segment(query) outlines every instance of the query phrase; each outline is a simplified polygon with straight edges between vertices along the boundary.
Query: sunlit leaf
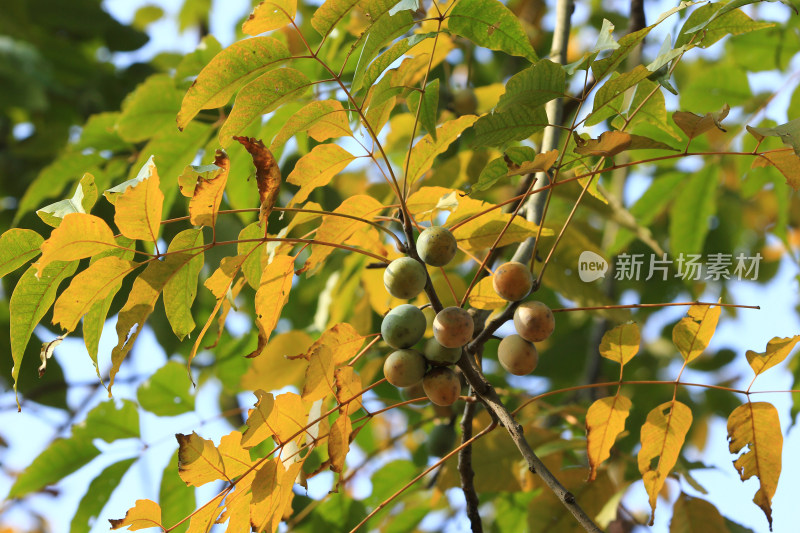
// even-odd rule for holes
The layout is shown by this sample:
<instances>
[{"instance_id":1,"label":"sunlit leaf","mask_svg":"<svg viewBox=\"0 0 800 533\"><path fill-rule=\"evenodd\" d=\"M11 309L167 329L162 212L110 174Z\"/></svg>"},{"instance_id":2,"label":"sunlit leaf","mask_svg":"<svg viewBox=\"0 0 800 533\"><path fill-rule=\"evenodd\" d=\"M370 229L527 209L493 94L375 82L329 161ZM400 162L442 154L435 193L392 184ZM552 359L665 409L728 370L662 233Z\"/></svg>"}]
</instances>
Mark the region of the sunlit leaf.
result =
<instances>
[{"instance_id":1,"label":"sunlit leaf","mask_svg":"<svg viewBox=\"0 0 800 533\"><path fill-rule=\"evenodd\" d=\"M114 190L120 193L115 202L115 212L114 221L122 234L131 239L155 242L159 234L164 196L160 189L160 181L152 155L147 163L143 166L133 183L126 187L122 191Z\"/></svg>"},{"instance_id":2,"label":"sunlit leaf","mask_svg":"<svg viewBox=\"0 0 800 533\"><path fill-rule=\"evenodd\" d=\"M777 409L771 404L766 402L749 402L736 408L728 418L728 431L729 449L732 454L737 454L747 447L747 451L739 456L733 463L743 482L754 476L759 478L760 487L753 500L764 512L772 531L772 515L771 502L777 488L781 470L783 438Z\"/></svg>"},{"instance_id":3,"label":"sunlit leaf","mask_svg":"<svg viewBox=\"0 0 800 533\"><path fill-rule=\"evenodd\" d=\"M159 416L175 416L187 412L194 411L195 401L190 380L187 374L185 365L176 361L168 361L138 387L137 392L137 399L142 408Z\"/></svg>"},{"instance_id":4,"label":"sunlit leaf","mask_svg":"<svg viewBox=\"0 0 800 533\"><path fill-rule=\"evenodd\" d=\"M253 409L248 414L247 423L247 430L244 432L241 443L245 447L250 447L258 445L272 435L273 431L269 425L268 421L274 406L274 398L272 394L259 389L254 392L258 399Z\"/></svg>"},{"instance_id":5,"label":"sunlit leaf","mask_svg":"<svg viewBox=\"0 0 800 533\"><path fill-rule=\"evenodd\" d=\"M458 191L442 187L422 187L410 195L407 200L407 207L416 220L431 220L442 210L453 211L458 205Z\"/></svg>"},{"instance_id":6,"label":"sunlit leaf","mask_svg":"<svg viewBox=\"0 0 800 533\"><path fill-rule=\"evenodd\" d=\"M493 245L511 218L511 213L502 213L500 209L495 209L456 228L453 233L460 246L470 251L489 248ZM515 217L498 242L499 247L516 242L521 242L527 238L537 234L538 226L520 217ZM463 198L459 201L459 208L451 214L446 221L445 226L451 226L487 209L491 204ZM552 235L552 229L542 229L542 235Z\"/></svg>"},{"instance_id":7,"label":"sunlit leaf","mask_svg":"<svg viewBox=\"0 0 800 533\"><path fill-rule=\"evenodd\" d=\"M426 131L431 134L435 143L437 139L436 125L439 96L439 80L438 78L427 84L425 88L424 94L420 97L421 92L415 91L408 95L407 101L410 111L416 116L419 112L419 122ZM418 111L420 104L420 99L422 102L422 108Z\"/></svg>"},{"instance_id":8,"label":"sunlit leaf","mask_svg":"<svg viewBox=\"0 0 800 533\"><path fill-rule=\"evenodd\" d=\"M14 390L16 391L23 355L34 329L53 303L55 298L58 287L62 281L74 273L78 265L77 261L68 262L54 261L38 273L36 265L32 265L22 276L15 287L9 301L9 310L10 316L14 317L10 325L10 335L11 353L14 363L11 374L14 381Z\"/></svg>"},{"instance_id":9,"label":"sunlit leaf","mask_svg":"<svg viewBox=\"0 0 800 533\"><path fill-rule=\"evenodd\" d=\"M137 87L126 97L122 104L122 110L115 128L122 139L129 142L138 142L148 139L160 130L169 127L175 129L174 120L175 114L180 108L183 92L175 87L175 82L171 76L163 74L157 74L150 77Z\"/></svg>"},{"instance_id":10,"label":"sunlit leaf","mask_svg":"<svg viewBox=\"0 0 800 533\"><path fill-rule=\"evenodd\" d=\"M544 129L549 123L546 113L543 106L533 108L525 106L502 112L495 112L483 116L475 122L474 127L475 136L470 143L475 146L502 146L513 141L521 141Z\"/></svg>"},{"instance_id":11,"label":"sunlit leaf","mask_svg":"<svg viewBox=\"0 0 800 533\"><path fill-rule=\"evenodd\" d=\"M317 340L301 356L307 360L310 360L314 352L324 345L332 351L331 358L335 367L348 362L351 359L359 352L364 342L364 337L357 332L352 325L345 323L339 323L325 330Z\"/></svg>"},{"instance_id":12,"label":"sunlit leaf","mask_svg":"<svg viewBox=\"0 0 800 533\"><path fill-rule=\"evenodd\" d=\"M326 395L334 393L334 364L332 358L333 352L327 345L320 345L309 353L307 357L309 363L306 372L306 378L302 394L302 398L308 402L313 402L326 396Z\"/></svg>"},{"instance_id":13,"label":"sunlit leaf","mask_svg":"<svg viewBox=\"0 0 800 533\"><path fill-rule=\"evenodd\" d=\"M252 484L251 521L257 531L265 531L269 533L274 533L282 520L285 510L289 507L294 496L292 489L294 481L302 466L301 462L293 463L287 469L278 457L266 463L258 470Z\"/></svg>"},{"instance_id":14,"label":"sunlit leaf","mask_svg":"<svg viewBox=\"0 0 800 533\"><path fill-rule=\"evenodd\" d=\"M252 81L242 88L237 95L233 109L219 132L219 141L222 147L227 147L234 136L240 135L253 122L261 119L262 115L273 111L282 105L302 96L313 83L300 71L286 67L264 74Z\"/></svg>"},{"instance_id":15,"label":"sunlit leaf","mask_svg":"<svg viewBox=\"0 0 800 533\"><path fill-rule=\"evenodd\" d=\"M217 108L226 105L237 90L249 81L273 68L291 56L285 44L272 37L264 36L238 41L218 54L200 73L184 97L177 118L177 124L180 129L184 129L200 110Z\"/></svg>"},{"instance_id":16,"label":"sunlit leaf","mask_svg":"<svg viewBox=\"0 0 800 533\"><path fill-rule=\"evenodd\" d=\"M643 40L655 25L653 25L625 35L621 37L617 43L618 45L611 54L604 58L593 62L591 66L595 79L600 80L616 69ZM610 29L613 31L613 24Z\"/></svg>"},{"instance_id":17,"label":"sunlit leaf","mask_svg":"<svg viewBox=\"0 0 800 533\"><path fill-rule=\"evenodd\" d=\"M224 298L232 284L234 278L240 270L247 256L240 255L222 258L220 265L204 283L204 286L212 292L216 299Z\"/></svg>"},{"instance_id":18,"label":"sunlit leaf","mask_svg":"<svg viewBox=\"0 0 800 533\"><path fill-rule=\"evenodd\" d=\"M331 31L343 18L351 9L360 2L357 0L326 0L320 7L315 10L311 19L311 24L318 33L323 37L327 36Z\"/></svg>"},{"instance_id":19,"label":"sunlit leaf","mask_svg":"<svg viewBox=\"0 0 800 533\"><path fill-rule=\"evenodd\" d=\"M117 288L125 276L135 270L138 264L134 262L123 260L115 256L108 256L94 262L85 270L74 277L68 287L61 294L55 303L53 315L53 324L60 324L63 330L68 333L74 330L83 316L88 313L94 304L104 299Z\"/></svg>"},{"instance_id":20,"label":"sunlit leaf","mask_svg":"<svg viewBox=\"0 0 800 533\"><path fill-rule=\"evenodd\" d=\"M547 59L543 59L511 77L506 84L504 93L500 98L496 107L497 111L503 111L514 109L520 105L534 108L563 95L565 90L565 73L562 66Z\"/></svg>"},{"instance_id":21,"label":"sunlit leaf","mask_svg":"<svg viewBox=\"0 0 800 533\"><path fill-rule=\"evenodd\" d=\"M634 69L619 76L611 78L602 85L595 95L592 113L594 113L605 106L617 97L652 74L649 70L642 65L637 65Z\"/></svg>"},{"instance_id":22,"label":"sunlit leaf","mask_svg":"<svg viewBox=\"0 0 800 533\"><path fill-rule=\"evenodd\" d=\"M620 433L624 431L625 423L633 403L625 396L619 394L612 397L601 398L593 403L589 408L586 415L587 447L587 454L590 466L589 480L592 481L596 478L598 466L610 456L610 450Z\"/></svg>"},{"instance_id":23,"label":"sunlit leaf","mask_svg":"<svg viewBox=\"0 0 800 533\"><path fill-rule=\"evenodd\" d=\"M265 147L262 141L256 139L244 137L234 137L235 140L242 144L251 155L256 169L256 179L260 202L259 217L260 223L264 226L273 208L279 192L282 178L278 163L270 150Z\"/></svg>"},{"instance_id":24,"label":"sunlit leaf","mask_svg":"<svg viewBox=\"0 0 800 533\"><path fill-rule=\"evenodd\" d=\"M442 153L460 136L462 132L473 124L478 118L473 115L466 115L445 123L436 129L436 140L429 134L416 143L409 153L408 173L406 177L407 183L414 183L426 172L430 169L436 156Z\"/></svg>"},{"instance_id":25,"label":"sunlit leaf","mask_svg":"<svg viewBox=\"0 0 800 533\"><path fill-rule=\"evenodd\" d=\"M127 511L125 517L121 519L109 519L113 531L127 526L129 531L133 531L155 527L162 528L161 521L161 509L158 504L150 500L141 499L136 501L135 506Z\"/></svg>"},{"instance_id":26,"label":"sunlit leaf","mask_svg":"<svg viewBox=\"0 0 800 533\"><path fill-rule=\"evenodd\" d=\"M347 114L341 103L336 100L324 100L309 103L291 117L274 138L269 147L272 151L278 150L289 139L301 132L306 132L316 141L321 142L334 138L352 135Z\"/></svg>"},{"instance_id":27,"label":"sunlit leaf","mask_svg":"<svg viewBox=\"0 0 800 533\"><path fill-rule=\"evenodd\" d=\"M188 183L188 178L192 177L191 196L189 207L190 224L197 226L207 226L215 228L219 209L225 190L230 166L230 162L225 152L218 150L216 153L214 163L205 167L187 167L181 177ZM182 192L190 187L181 187Z\"/></svg>"},{"instance_id":28,"label":"sunlit leaf","mask_svg":"<svg viewBox=\"0 0 800 533\"><path fill-rule=\"evenodd\" d=\"M616 327L604 333L599 348L600 355L618 363L622 366L626 364L638 353L640 345L640 334L638 325L635 323L627 323Z\"/></svg>"},{"instance_id":29,"label":"sunlit leaf","mask_svg":"<svg viewBox=\"0 0 800 533\"><path fill-rule=\"evenodd\" d=\"M65 216L59 227L54 229L48 239L41 244L42 254L37 263L33 264L37 271L37 275L41 276L45 268L53 261L72 261L89 257L117 246L113 233L109 226L100 218L93 215L78 213L73 213Z\"/></svg>"},{"instance_id":30,"label":"sunlit leaf","mask_svg":"<svg viewBox=\"0 0 800 533\"><path fill-rule=\"evenodd\" d=\"M340 405L347 403L343 411L344 415L349 415L359 410L362 406L360 395L362 392L362 382L360 377L351 366L343 366L334 370L334 378L336 386L336 398Z\"/></svg>"},{"instance_id":31,"label":"sunlit leaf","mask_svg":"<svg viewBox=\"0 0 800 533\"><path fill-rule=\"evenodd\" d=\"M299 386L301 380L305 374L307 363L305 359L288 359L311 345L314 340L306 333L299 330L293 330L273 337L258 357L252 360L250 365L241 379L241 388L248 390L264 389L268 391L280 389L288 385Z\"/></svg>"},{"instance_id":32,"label":"sunlit leaf","mask_svg":"<svg viewBox=\"0 0 800 533\"><path fill-rule=\"evenodd\" d=\"M204 257L202 247L204 242L201 228L185 230L177 234L170 243L167 254L187 254L191 256L183 268L179 269L167 282L164 287L164 304L166 314L174 333L181 340L193 330L195 326L191 310L197 292L198 278L204 263Z\"/></svg>"},{"instance_id":33,"label":"sunlit leaf","mask_svg":"<svg viewBox=\"0 0 800 533\"><path fill-rule=\"evenodd\" d=\"M470 293L468 300L471 307L486 310L498 309L505 306L508 302L499 296L494 289L492 276L486 276L478 282Z\"/></svg>"},{"instance_id":34,"label":"sunlit leaf","mask_svg":"<svg viewBox=\"0 0 800 533\"><path fill-rule=\"evenodd\" d=\"M756 375L760 374L785 360L800 340L800 335L786 338L775 337L768 342L765 352L760 353L750 350L746 351L746 357L750 365L753 369Z\"/></svg>"},{"instance_id":35,"label":"sunlit leaf","mask_svg":"<svg viewBox=\"0 0 800 533\"><path fill-rule=\"evenodd\" d=\"M37 210L37 215L47 224L53 227L58 227L66 214L73 213L88 213L94 205L98 196L94 178L91 174L87 173L81 179L72 197L46 206Z\"/></svg>"},{"instance_id":36,"label":"sunlit leaf","mask_svg":"<svg viewBox=\"0 0 800 533\"><path fill-rule=\"evenodd\" d=\"M753 161L753 167L761 167L771 165L775 167L786 179L786 183L792 187L795 191L800 190L800 157L789 151L783 151L781 152L771 152L762 154Z\"/></svg>"},{"instance_id":37,"label":"sunlit leaf","mask_svg":"<svg viewBox=\"0 0 800 533\"><path fill-rule=\"evenodd\" d=\"M427 33L423 34L415 34L396 42L384 52L377 57L361 75L354 75L352 85L352 91L357 92L364 87L368 88L372 86L385 70L395 61L418 44L436 35L435 33Z\"/></svg>"},{"instance_id":38,"label":"sunlit leaf","mask_svg":"<svg viewBox=\"0 0 800 533\"><path fill-rule=\"evenodd\" d=\"M13 228L4 232L0 238L0 278L1 278L25 264L40 254L40 247L44 240L39 234L32 230L20 228Z\"/></svg>"},{"instance_id":39,"label":"sunlit leaf","mask_svg":"<svg viewBox=\"0 0 800 533\"><path fill-rule=\"evenodd\" d=\"M219 448L210 440L204 439L194 432L190 435L176 434L179 445L179 473L182 479L187 485L200 486L212 481L219 480L231 481L246 470L250 464L249 453L240 446L241 433L235 431L229 435L222 437Z\"/></svg>"},{"instance_id":40,"label":"sunlit leaf","mask_svg":"<svg viewBox=\"0 0 800 533\"><path fill-rule=\"evenodd\" d=\"M721 311L721 306L692 305L687 314L673 329L672 339L675 345L688 363L700 356L707 347L716 329Z\"/></svg>"},{"instance_id":41,"label":"sunlit leaf","mask_svg":"<svg viewBox=\"0 0 800 533\"><path fill-rule=\"evenodd\" d=\"M523 57L534 63L538 58L518 18L505 6L497 0L460 0L452 10L448 19L448 27L451 32L465 37L478 45L494 50L502 51L508 54Z\"/></svg>"},{"instance_id":42,"label":"sunlit leaf","mask_svg":"<svg viewBox=\"0 0 800 533\"><path fill-rule=\"evenodd\" d=\"M657 499L667 477L677 461L687 433L692 423L692 412L689 407L679 401L670 401L662 404L650 411L641 429L641 449L638 455L638 464L649 499L652 512L650 525L653 524Z\"/></svg>"},{"instance_id":43,"label":"sunlit leaf","mask_svg":"<svg viewBox=\"0 0 800 533\"><path fill-rule=\"evenodd\" d=\"M287 25L294 19L297 8L297 4L296 0L265 0L258 4L243 24L242 30L245 34L253 36L269 31L281 28Z\"/></svg>"},{"instance_id":44,"label":"sunlit leaf","mask_svg":"<svg viewBox=\"0 0 800 533\"><path fill-rule=\"evenodd\" d=\"M331 427L331 431L328 440L328 451L331 462L330 468L334 472L341 474L343 472L346 457L349 450L349 438L352 431L352 424L349 418L346 414L340 414Z\"/></svg>"},{"instance_id":45,"label":"sunlit leaf","mask_svg":"<svg viewBox=\"0 0 800 533\"><path fill-rule=\"evenodd\" d=\"M292 171L287 178L287 182L301 187L291 200L290 205L296 205L305 201L313 190L319 187L327 185L332 179L356 158L338 145L329 143L315 146L309 153L300 158Z\"/></svg>"},{"instance_id":46,"label":"sunlit leaf","mask_svg":"<svg viewBox=\"0 0 800 533\"><path fill-rule=\"evenodd\" d=\"M272 332L277 324L284 306L288 300L294 274L294 258L286 255L277 255L265 268L262 274L260 285L256 293L255 302L256 324L258 328L258 346L255 351L246 357L257 357L262 353Z\"/></svg>"}]
</instances>

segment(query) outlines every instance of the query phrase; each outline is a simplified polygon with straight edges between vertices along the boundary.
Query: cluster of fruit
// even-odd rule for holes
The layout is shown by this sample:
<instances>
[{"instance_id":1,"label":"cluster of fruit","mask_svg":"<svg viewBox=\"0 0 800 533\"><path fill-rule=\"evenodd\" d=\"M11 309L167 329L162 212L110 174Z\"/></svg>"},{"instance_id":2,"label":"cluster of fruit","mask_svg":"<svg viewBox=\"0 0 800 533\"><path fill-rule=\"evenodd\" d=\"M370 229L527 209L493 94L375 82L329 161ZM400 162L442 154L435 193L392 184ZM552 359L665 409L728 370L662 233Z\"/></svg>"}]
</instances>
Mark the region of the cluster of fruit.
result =
<instances>
[{"instance_id":1,"label":"cluster of fruit","mask_svg":"<svg viewBox=\"0 0 800 533\"><path fill-rule=\"evenodd\" d=\"M462 356L463 347L473 339L474 326L471 314L459 307L448 307L440 311L433 320L433 338L426 340L422 353L412 348L422 340L427 326L425 315L417 306L403 303L389 311L381 323L381 334L384 341L395 350L385 360L384 373L389 383L400 388L414 387L421 383L425 394L436 405L449 406L459 398L462 383L452 367ZM518 307L513 317L517 333L502 340L498 349L498 360L508 372L517 375L529 374L537 365L538 355L533 343L546 339L554 330L554 318L549 308L541 302L527 302ZM384 285L392 296L402 299L413 299L423 290L427 282L427 272L424 265L412 257L402 257L391 262L384 273ZM444 227L432 227L423 231L417 240L416 249L421 260L428 265L438 267L446 266L456 254L457 246L454 236ZM532 275L526 266L520 263L510 262L498 267L493 278L494 289L499 296L509 301L520 301L530 293L533 283Z\"/></svg>"}]
</instances>

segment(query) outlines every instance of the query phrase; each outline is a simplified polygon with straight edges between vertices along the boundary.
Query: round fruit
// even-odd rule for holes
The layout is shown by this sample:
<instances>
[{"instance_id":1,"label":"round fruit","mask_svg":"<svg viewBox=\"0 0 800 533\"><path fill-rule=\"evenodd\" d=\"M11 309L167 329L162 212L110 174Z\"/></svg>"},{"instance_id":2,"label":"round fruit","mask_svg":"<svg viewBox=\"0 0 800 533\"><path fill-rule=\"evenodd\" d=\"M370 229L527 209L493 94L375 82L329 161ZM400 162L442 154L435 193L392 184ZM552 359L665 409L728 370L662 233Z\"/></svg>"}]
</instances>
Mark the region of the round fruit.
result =
<instances>
[{"instance_id":1,"label":"round fruit","mask_svg":"<svg viewBox=\"0 0 800 533\"><path fill-rule=\"evenodd\" d=\"M502 298L509 301L519 301L523 299L530 293L533 283L533 277L527 265L513 261L505 263L496 269L493 276L493 286L496 293Z\"/></svg>"},{"instance_id":2,"label":"round fruit","mask_svg":"<svg viewBox=\"0 0 800 533\"><path fill-rule=\"evenodd\" d=\"M459 348L464 346L471 340L474 329L474 324L471 315L465 310L459 307L447 307L439 312L434 319L433 328L434 337L443 347L450 348Z\"/></svg>"},{"instance_id":3,"label":"round fruit","mask_svg":"<svg viewBox=\"0 0 800 533\"><path fill-rule=\"evenodd\" d=\"M381 334L384 341L390 346L394 348L408 348L414 345L423 337L426 327L426 320L424 314L416 306L409 304L402 304L391 310L383 319L381 326Z\"/></svg>"},{"instance_id":4,"label":"round fruit","mask_svg":"<svg viewBox=\"0 0 800 533\"><path fill-rule=\"evenodd\" d=\"M476 95L471 89L464 88L454 91L452 103L452 109L459 115L471 115L476 113L478 102Z\"/></svg>"},{"instance_id":5,"label":"round fruit","mask_svg":"<svg viewBox=\"0 0 800 533\"><path fill-rule=\"evenodd\" d=\"M438 365L449 365L457 363L461 356L462 352L462 347L450 348L442 346L437 340L432 338L427 341L424 348L424 355L431 364Z\"/></svg>"},{"instance_id":6,"label":"round fruit","mask_svg":"<svg viewBox=\"0 0 800 533\"><path fill-rule=\"evenodd\" d=\"M504 338L500 343L498 349L498 359L502 367L508 372L515 375L526 375L531 373L536 367L538 363L538 353L534 345L515 333Z\"/></svg>"},{"instance_id":7,"label":"round fruit","mask_svg":"<svg viewBox=\"0 0 800 533\"><path fill-rule=\"evenodd\" d=\"M443 457L452 450L455 443L457 435L454 426L450 424L437 424L432 429L427 441L427 446L430 456L437 457Z\"/></svg>"},{"instance_id":8,"label":"round fruit","mask_svg":"<svg viewBox=\"0 0 800 533\"><path fill-rule=\"evenodd\" d=\"M419 256L426 264L437 267L442 267L449 263L455 255L457 250L457 244L455 238L450 231L442 227L434 226L423 231L419 236L416 243L416 249Z\"/></svg>"},{"instance_id":9,"label":"round fruit","mask_svg":"<svg viewBox=\"0 0 800 533\"><path fill-rule=\"evenodd\" d=\"M423 387L425 392L428 397L434 404L442 406L448 406L453 404L459 398L461 389L460 381L456 373L448 367L438 367L429 371L423 378Z\"/></svg>"},{"instance_id":10,"label":"round fruit","mask_svg":"<svg viewBox=\"0 0 800 533\"><path fill-rule=\"evenodd\" d=\"M427 402L426 396L420 379L420 381L412 385L401 390L401 395L404 400L412 400L422 398L426 400L422 401L411 405L421 405Z\"/></svg>"},{"instance_id":11,"label":"round fruit","mask_svg":"<svg viewBox=\"0 0 800 533\"><path fill-rule=\"evenodd\" d=\"M516 310L514 314L513 320L517 333L525 339L532 342L539 342L548 338L553 332L555 325L554 317L552 312L547 305L538 301L522 303Z\"/></svg>"},{"instance_id":12,"label":"round fruit","mask_svg":"<svg viewBox=\"0 0 800 533\"><path fill-rule=\"evenodd\" d=\"M414 350L402 349L391 353L385 360L384 365L384 373L388 382L397 387L410 387L420 382L424 378L426 367L426 360L420 353Z\"/></svg>"},{"instance_id":13,"label":"round fruit","mask_svg":"<svg viewBox=\"0 0 800 533\"><path fill-rule=\"evenodd\" d=\"M416 297L423 289L427 281L427 273L425 267L418 261L409 257L401 257L391 262L385 270L383 279L385 287L392 296L402 299L410 299Z\"/></svg>"}]
</instances>

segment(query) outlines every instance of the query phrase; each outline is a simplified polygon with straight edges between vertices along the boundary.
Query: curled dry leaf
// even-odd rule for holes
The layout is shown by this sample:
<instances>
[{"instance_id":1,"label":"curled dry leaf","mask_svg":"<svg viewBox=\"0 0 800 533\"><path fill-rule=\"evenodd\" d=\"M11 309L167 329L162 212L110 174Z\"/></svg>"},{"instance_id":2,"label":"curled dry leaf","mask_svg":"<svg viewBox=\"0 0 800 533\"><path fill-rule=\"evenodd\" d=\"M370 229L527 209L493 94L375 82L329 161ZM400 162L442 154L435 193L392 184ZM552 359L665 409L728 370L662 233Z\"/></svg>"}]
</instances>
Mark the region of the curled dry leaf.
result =
<instances>
[{"instance_id":1,"label":"curled dry leaf","mask_svg":"<svg viewBox=\"0 0 800 533\"><path fill-rule=\"evenodd\" d=\"M264 225L277 199L281 181L281 174L278 164L271 151L264 145L262 141L254 138L237 136L233 138L243 145L247 151L251 154L256 171L256 179L259 193L260 205L259 219Z\"/></svg>"}]
</instances>

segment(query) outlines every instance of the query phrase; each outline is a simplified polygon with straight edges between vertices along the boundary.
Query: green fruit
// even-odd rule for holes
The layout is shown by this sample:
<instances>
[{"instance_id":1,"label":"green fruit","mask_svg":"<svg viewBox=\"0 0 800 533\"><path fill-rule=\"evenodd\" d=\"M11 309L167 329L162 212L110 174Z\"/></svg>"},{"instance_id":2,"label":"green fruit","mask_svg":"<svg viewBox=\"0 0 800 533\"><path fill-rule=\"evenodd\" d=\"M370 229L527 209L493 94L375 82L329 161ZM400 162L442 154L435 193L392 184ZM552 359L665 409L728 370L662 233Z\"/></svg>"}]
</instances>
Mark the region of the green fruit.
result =
<instances>
[{"instance_id":1,"label":"green fruit","mask_svg":"<svg viewBox=\"0 0 800 533\"><path fill-rule=\"evenodd\" d=\"M461 384L458 376L453 370L448 367L436 367L429 371L423 378L423 387L427 396L434 404L442 406L452 405L459 398L461 390Z\"/></svg>"},{"instance_id":2,"label":"green fruit","mask_svg":"<svg viewBox=\"0 0 800 533\"><path fill-rule=\"evenodd\" d=\"M452 450L456 442L457 435L454 426L450 424L437 424L432 429L427 441L427 446L430 456L437 457L443 457Z\"/></svg>"},{"instance_id":3,"label":"green fruit","mask_svg":"<svg viewBox=\"0 0 800 533\"><path fill-rule=\"evenodd\" d=\"M527 265L517 262L512 261L503 264L496 269L493 276L493 286L496 293L502 298L508 301L519 301L525 298L531 291L533 284L533 277Z\"/></svg>"},{"instance_id":4,"label":"green fruit","mask_svg":"<svg viewBox=\"0 0 800 533\"><path fill-rule=\"evenodd\" d=\"M508 372L515 375L526 375L531 373L536 367L538 363L538 353L534 345L520 336L512 334L504 338L500 343L498 347L498 359L502 367Z\"/></svg>"},{"instance_id":5,"label":"green fruit","mask_svg":"<svg viewBox=\"0 0 800 533\"><path fill-rule=\"evenodd\" d=\"M394 348L409 348L418 342L424 335L427 323L424 314L416 306L409 304L402 304L391 310L383 319L381 326L381 334L384 341L390 346Z\"/></svg>"},{"instance_id":6,"label":"green fruit","mask_svg":"<svg viewBox=\"0 0 800 533\"><path fill-rule=\"evenodd\" d=\"M402 349L391 353L385 360L384 365L384 373L388 382L397 387L410 387L420 382L424 377L427 364L425 359L418 351L406 349Z\"/></svg>"},{"instance_id":7,"label":"green fruit","mask_svg":"<svg viewBox=\"0 0 800 533\"><path fill-rule=\"evenodd\" d=\"M456 253L457 249L457 243L455 238L450 231L442 227L434 226L423 231L419 236L416 243L416 249L419 256L426 264L437 267L441 267L446 265L452 260Z\"/></svg>"},{"instance_id":8,"label":"green fruit","mask_svg":"<svg viewBox=\"0 0 800 533\"><path fill-rule=\"evenodd\" d=\"M401 395L404 400L412 400L421 398L425 399L410 405L414 406L418 406L422 405L427 404L426 396L420 379L420 381L408 387L402 388Z\"/></svg>"},{"instance_id":9,"label":"green fruit","mask_svg":"<svg viewBox=\"0 0 800 533\"><path fill-rule=\"evenodd\" d=\"M464 346L471 340L474 329L474 324L471 315L465 310L459 307L452 306L444 309L437 314L434 320L433 327L434 336L438 343L447 348L459 348Z\"/></svg>"},{"instance_id":10,"label":"green fruit","mask_svg":"<svg viewBox=\"0 0 800 533\"><path fill-rule=\"evenodd\" d=\"M427 280L427 272L424 266L418 261L409 257L400 257L390 263L384 272L384 284L386 289L392 296L402 299L410 299L416 297L425 287Z\"/></svg>"},{"instance_id":11,"label":"green fruit","mask_svg":"<svg viewBox=\"0 0 800 533\"><path fill-rule=\"evenodd\" d=\"M424 348L424 355L431 364L438 365L449 365L457 363L461 356L462 352L462 347L452 348L442 346L436 339L432 338L427 341Z\"/></svg>"},{"instance_id":12,"label":"green fruit","mask_svg":"<svg viewBox=\"0 0 800 533\"><path fill-rule=\"evenodd\" d=\"M553 332L555 325L554 317L552 312L546 304L538 301L522 303L516 310L514 314L513 320L517 333L525 339L531 342L539 342L548 338Z\"/></svg>"},{"instance_id":13,"label":"green fruit","mask_svg":"<svg viewBox=\"0 0 800 533\"><path fill-rule=\"evenodd\" d=\"M476 95L470 88L457 89L453 95L452 108L457 115L471 115L475 114L477 110L478 102Z\"/></svg>"}]
</instances>

